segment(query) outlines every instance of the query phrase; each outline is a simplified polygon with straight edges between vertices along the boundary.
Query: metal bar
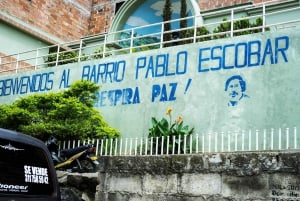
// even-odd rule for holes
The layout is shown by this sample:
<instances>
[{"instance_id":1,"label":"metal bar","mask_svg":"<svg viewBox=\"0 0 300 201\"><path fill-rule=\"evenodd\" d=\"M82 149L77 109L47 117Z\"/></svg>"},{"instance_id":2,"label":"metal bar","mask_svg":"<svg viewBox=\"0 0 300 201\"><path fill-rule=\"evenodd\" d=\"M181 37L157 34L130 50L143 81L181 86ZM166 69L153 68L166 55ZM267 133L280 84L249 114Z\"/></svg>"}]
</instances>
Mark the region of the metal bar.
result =
<instances>
[{"instance_id":1,"label":"metal bar","mask_svg":"<svg viewBox=\"0 0 300 201\"><path fill-rule=\"evenodd\" d=\"M113 143L113 139L110 139L110 148L109 155L112 156Z\"/></svg>"},{"instance_id":2,"label":"metal bar","mask_svg":"<svg viewBox=\"0 0 300 201\"><path fill-rule=\"evenodd\" d=\"M57 47L56 59L55 66L59 65L58 64L59 57L60 51L60 44L58 44Z\"/></svg>"},{"instance_id":3,"label":"metal bar","mask_svg":"<svg viewBox=\"0 0 300 201\"><path fill-rule=\"evenodd\" d=\"M116 156L117 155L118 143L118 139L115 139L115 150L114 155Z\"/></svg>"},{"instance_id":4,"label":"metal bar","mask_svg":"<svg viewBox=\"0 0 300 201\"><path fill-rule=\"evenodd\" d=\"M145 147L145 155L147 155L148 147L148 138L146 138Z\"/></svg>"},{"instance_id":5,"label":"metal bar","mask_svg":"<svg viewBox=\"0 0 300 201\"><path fill-rule=\"evenodd\" d=\"M130 138L130 142L129 155L130 157L132 154L132 152L133 140L134 139Z\"/></svg>"},{"instance_id":6,"label":"metal bar","mask_svg":"<svg viewBox=\"0 0 300 201\"><path fill-rule=\"evenodd\" d=\"M83 40L81 39L80 41L80 45L78 55L78 61L79 63L81 59L82 49Z\"/></svg>"},{"instance_id":7,"label":"metal bar","mask_svg":"<svg viewBox=\"0 0 300 201\"><path fill-rule=\"evenodd\" d=\"M275 129L271 128L271 150L275 149L274 148L274 130Z\"/></svg>"},{"instance_id":8,"label":"metal bar","mask_svg":"<svg viewBox=\"0 0 300 201\"><path fill-rule=\"evenodd\" d=\"M256 139L255 137L256 141L255 143L256 145L256 149L257 151L259 147L259 143L258 134L259 132L257 128L256 133Z\"/></svg>"},{"instance_id":9,"label":"metal bar","mask_svg":"<svg viewBox=\"0 0 300 201\"><path fill-rule=\"evenodd\" d=\"M279 142L278 149L281 150L281 142L282 144L281 139L281 128L279 128L278 133L279 138L278 136L279 139L278 140Z\"/></svg>"},{"instance_id":10,"label":"metal bar","mask_svg":"<svg viewBox=\"0 0 300 201\"><path fill-rule=\"evenodd\" d=\"M165 154L163 153L164 149L164 136L162 136L161 143L161 155Z\"/></svg>"},{"instance_id":11,"label":"metal bar","mask_svg":"<svg viewBox=\"0 0 300 201\"><path fill-rule=\"evenodd\" d=\"M263 9L262 13L263 11L262 16L263 14L263 20L262 18L263 23L262 27L262 29L263 27L262 32L265 32L266 22L266 13L265 4L263 4L262 9Z\"/></svg>"},{"instance_id":12,"label":"metal bar","mask_svg":"<svg viewBox=\"0 0 300 201\"><path fill-rule=\"evenodd\" d=\"M122 153L122 149L123 141L121 137L120 141L120 145L119 154L121 157Z\"/></svg>"},{"instance_id":13,"label":"metal bar","mask_svg":"<svg viewBox=\"0 0 300 201\"><path fill-rule=\"evenodd\" d=\"M198 139L199 141L199 136L197 132L196 137L196 153L200 152L199 151L199 142Z\"/></svg>"},{"instance_id":14,"label":"metal bar","mask_svg":"<svg viewBox=\"0 0 300 201\"><path fill-rule=\"evenodd\" d=\"M294 149L297 149L297 129L298 128L294 127Z\"/></svg>"},{"instance_id":15,"label":"metal bar","mask_svg":"<svg viewBox=\"0 0 300 201\"><path fill-rule=\"evenodd\" d=\"M286 128L286 149L289 149L289 128Z\"/></svg>"},{"instance_id":16,"label":"metal bar","mask_svg":"<svg viewBox=\"0 0 300 201\"><path fill-rule=\"evenodd\" d=\"M131 29L131 33L130 44L130 52L131 54L134 46L134 40L133 42L134 34L134 29L135 28Z\"/></svg>"},{"instance_id":17,"label":"metal bar","mask_svg":"<svg viewBox=\"0 0 300 201\"><path fill-rule=\"evenodd\" d=\"M234 23L234 9L231 9L231 18L230 25L231 23L230 34L231 39L233 37L233 33L234 29L233 31L234 25L233 27Z\"/></svg>"}]
</instances>

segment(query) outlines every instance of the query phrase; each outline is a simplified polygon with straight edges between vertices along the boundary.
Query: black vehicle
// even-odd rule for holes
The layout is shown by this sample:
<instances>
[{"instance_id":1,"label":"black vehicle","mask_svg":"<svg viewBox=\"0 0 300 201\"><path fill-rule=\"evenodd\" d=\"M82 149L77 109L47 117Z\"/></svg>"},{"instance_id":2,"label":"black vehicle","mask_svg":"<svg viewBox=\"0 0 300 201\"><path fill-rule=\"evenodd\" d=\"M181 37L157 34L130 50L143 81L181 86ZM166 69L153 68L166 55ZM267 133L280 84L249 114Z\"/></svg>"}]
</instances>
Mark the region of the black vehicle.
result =
<instances>
[{"instance_id":1,"label":"black vehicle","mask_svg":"<svg viewBox=\"0 0 300 201\"><path fill-rule=\"evenodd\" d=\"M56 171L50 154L44 142L32 137L13 131L0 128L0 201L61 201L59 185L57 180Z\"/></svg>"},{"instance_id":2,"label":"black vehicle","mask_svg":"<svg viewBox=\"0 0 300 201\"><path fill-rule=\"evenodd\" d=\"M50 153L56 169L59 170L71 172L95 172L97 171L97 167L99 164L97 156L95 154L95 148L93 144L89 144L70 149L66 149L62 150L58 154L58 148L57 139L54 137L50 137L46 143L46 144Z\"/></svg>"}]
</instances>

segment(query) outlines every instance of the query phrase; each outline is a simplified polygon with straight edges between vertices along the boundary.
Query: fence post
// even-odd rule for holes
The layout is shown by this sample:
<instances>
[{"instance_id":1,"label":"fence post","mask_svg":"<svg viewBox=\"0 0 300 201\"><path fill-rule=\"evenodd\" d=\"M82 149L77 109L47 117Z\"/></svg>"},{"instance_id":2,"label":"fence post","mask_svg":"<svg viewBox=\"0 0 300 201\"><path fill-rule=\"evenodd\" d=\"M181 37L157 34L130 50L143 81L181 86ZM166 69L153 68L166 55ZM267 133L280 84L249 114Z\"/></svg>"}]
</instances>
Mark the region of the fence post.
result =
<instances>
[{"instance_id":1,"label":"fence post","mask_svg":"<svg viewBox=\"0 0 300 201\"><path fill-rule=\"evenodd\" d=\"M242 151L244 151L244 150L245 146L244 148L245 142L245 132L246 131L242 130Z\"/></svg>"},{"instance_id":2,"label":"fence post","mask_svg":"<svg viewBox=\"0 0 300 201\"><path fill-rule=\"evenodd\" d=\"M138 138L135 138L135 151L134 155L136 156L137 154L137 144Z\"/></svg>"},{"instance_id":3,"label":"fence post","mask_svg":"<svg viewBox=\"0 0 300 201\"><path fill-rule=\"evenodd\" d=\"M256 149L257 151L259 146L258 143L259 143L258 136L259 130L257 128L256 133Z\"/></svg>"},{"instance_id":4,"label":"fence post","mask_svg":"<svg viewBox=\"0 0 300 201\"><path fill-rule=\"evenodd\" d=\"M56 61L55 66L59 65L58 64L59 57L60 49L60 43L59 45L58 43L57 48Z\"/></svg>"},{"instance_id":5,"label":"fence post","mask_svg":"<svg viewBox=\"0 0 300 201\"><path fill-rule=\"evenodd\" d=\"M161 143L161 155L163 155L164 151L163 153L164 149L164 136L162 136Z\"/></svg>"},{"instance_id":6,"label":"fence post","mask_svg":"<svg viewBox=\"0 0 300 201\"><path fill-rule=\"evenodd\" d=\"M263 134L263 150L266 150L266 129L264 129Z\"/></svg>"},{"instance_id":7,"label":"fence post","mask_svg":"<svg viewBox=\"0 0 300 201\"><path fill-rule=\"evenodd\" d=\"M140 145L140 155L142 155L143 147L143 138L141 138Z\"/></svg>"},{"instance_id":8,"label":"fence post","mask_svg":"<svg viewBox=\"0 0 300 201\"><path fill-rule=\"evenodd\" d=\"M114 154L116 157L117 153L118 143L118 139L115 139L115 149Z\"/></svg>"},{"instance_id":9,"label":"fence post","mask_svg":"<svg viewBox=\"0 0 300 201\"><path fill-rule=\"evenodd\" d=\"M113 144L113 139L110 139L110 151L109 155L112 156L112 152Z\"/></svg>"},{"instance_id":10,"label":"fence post","mask_svg":"<svg viewBox=\"0 0 300 201\"><path fill-rule=\"evenodd\" d=\"M126 138L125 141L125 151L124 155L127 155L127 151L128 143L128 138Z\"/></svg>"},{"instance_id":11,"label":"fence post","mask_svg":"<svg viewBox=\"0 0 300 201\"><path fill-rule=\"evenodd\" d=\"M275 149L274 148L274 130L275 129L271 128L271 150Z\"/></svg>"},{"instance_id":12,"label":"fence post","mask_svg":"<svg viewBox=\"0 0 300 201\"><path fill-rule=\"evenodd\" d=\"M197 132L196 137L196 153L198 153L199 149L199 142L198 139L199 141L199 136Z\"/></svg>"},{"instance_id":13,"label":"fence post","mask_svg":"<svg viewBox=\"0 0 300 201\"><path fill-rule=\"evenodd\" d=\"M98 155L99 147L99 139L97 139L96 142L96 155Z\"/></svg>"},{"instance_id":14,"label":"fence post","mask_svg":"<svg viewBox=\"0 0 300 201\"><path fill-rule=\"evenodd\" d=\"M102 138L101 140L100 149L100 156L102 156L103 150L103 145L104 147L103 142L104 142Z\"/></svg>"},{"instance_id":15,"label":"fence post","mask_svg":"<svg viewBox=\"0 0 300 201\"><path fill-rule=\"evenodd\" d=\"M177 149L178 156L180 154L181 144L181 135L179 135L178 138L178 151Z\"/></svg>"},{"instance_id":16,"label":"fence post","mask_svg":"<svg viewBox=\"0 0 300 201\"><path fill-rule=\"evenodd\" d=\"M189 147L190 151L190 154L192 154L193 146L193 135L188 136L190 137L190 149Z\"/></svg>"},{"instance_id":17,"label":"fence post","mask_svg":"<svg viewBox=\"0 0 300 201\"><path fill-rule=\"evenodd\" d=\"M252 143L252 130L250 129L248 133L248 140L249 138L248 143L248 150L251 151Z\"/></svg>"},{"instance_id":18,"label":"fence post","mask_svg":"<svg viewBox=\"0 0 300 201\"><path fill-rule=\"evenodd\" d=\"M83 40L81 38L80 43L80 44L78 56L78 61L79 63L81 59L82 49Z\"/></svg>"},{"instance_id":19,"label":"fence post","mask_svg":"<svg viewBox=\"0 0 300 201\"><path fill-rule=\"evenodd\" d=\"M173 141L172 154L173 156L175 153L175 139L176 141L174 134L173 136Z\"/></svg>"},{"instance_id":20,"label":"fence post","mask_svg":"<svg viewBox=\"0 0 300 201\"><path fill-rule=\"evenodd\" d=\"M193 43L196 43L197 39L196 41L197 35L197 26L196 19L196 15L194 15L194 32L193 39Z\"/></svg>"},{"instance_id":21,"label":"fence post","mask_svg":"<svg viewBox=\"0 0 300 201\"><path fill-rule=\"evenodd\" d=\"M153 137L151 137L150 140L150 155L152 155L153 149Z\"/></svg>"},{"instance_id":22,"label":"fence post","mask_svg":"<svg viewBox=\"0 0 300 201\"><path fill-rule=\"evenodd\" d=\"M37 48L36 53L35 62L35 66L34 70L37 70L38 61L39 53L39 48Z\"/></svg>"},{"instance_id":23,"label":"fence post","mask_svg":"<svg viewBox=\"0 0 300 201\"><path fill-rule=\"evenodd\" d=\"M105 58L106 48L107 42L107 38L108 34L105 34L104 39L103 47L102 58Z\"/></svg>"},{"instance_id":24,"label":"fence post","mask_svg":"<svg viewBox=\"0 0 300 201\"><path fill-rule=\"evenodd\" d=\"M14 72L18 73L19 61L20 53L18 51L16 62L16 71Z\"/></svg>"},{"instance_id":25,"label":"fence post","mask_svg":"<svg viewBox=\"0 0 300 201\"><path fill-rule=\"evenodd\" d=\"M238 143L238 131L236 131L235 134L235 151L239 150L238 149L237 147Z\"/></svg>"},{"instance_id":26,"label":"fence post","mask_svg":"<svg viewBox=\"0 0 300 201\"><path fill-rule=\"evenodd\" d=\"M167 136L167 142L166 155L168 155L169 151L169 146L170 140L170 136Z\"/></svg>"},{"instance_id":27,"label":"fence post","mask_svg":"<svg viewBox=\"0 0 300 201\"><path fill-rule=\"evenodd\" d=\"M134 35L134 30L132 27L131 32L130 45L130 53L132 53L132 50L134 45L133 41Z\"/></svg>"},{"instance_id":28,"label":"fence post","mask_svg":"<svg viewBox=\"0 0 300 201\"><path fill-rule=\"evenodd\" d=\"M186 154L186 137L188 136L184 135L184 142L183 153Z\"/></svg>"},{"instance_id":29,"label":"fence post","mask_svg":"<svg viewBox=\"0 0 300 201\"><path fill-rule=\"evenodd\" d=\"M266 16L265 3L263 3L263 23L262 27L263 25L262 32L265 32L266 20Z\"/></svg>"},{"instance_id":30,"label":"fence post","mask_svg":"<svg viewBox=\"0 0 300 201\"><path fill-rule=\"evenodd\" d=\"M211 151L211 135L209 132L208 137L208 153L212 152Z\"/></svg>"},{"instance_id":31,"label":"fence post","mask_svg":"<svg viewBox=\"0 0 300 201\"><path fill-rule=\"evenodd\" d=\"M202 153L206 152L205 151L205 146L204 148L205 145L205 141L204 143L205 137L203 133L202 136Z\"/></svg>"},{"instance_id":32,"label":"fence post","mask_svg":"<svg viewBox=\"0 0 300 201\"><path fill-rule=\"evenodd\" d=\"M278 137L279 135L278 139L279 137L278 142L279 142L278 149L281 150L281 128L279 128L278 133Z\"/></svg>"},{"instance_id":33,"label":"fence post","mask_svg":"<svg viewBox=\"0 0 300 201\"><path fill-rule=\"evenodd\" d=\"M122 149L123 141L121 137L120 142L119 154L121 157L122 153Z\"/></svg>"},{"instance_id":34,"label":"fence post","mask_svg":"<svg viewBox=\"0 0 300 201\"><path fill-rule=\"evenodd\" d=\"M148 147L148 138L146 138L145 147L145 155L147 155Z\"/></svg>"},{"instance_id":35,"label":"fence post","mask_svg":"<svg viewBox=\"0 0 300 201\"><path fill-rule=\"evenodd\" d=\"M286 149L289 149L289 128L286 128Z\"/></svg>"},{"instance_id":36,"label":"fence post","mask_svg":"<svg viewBox=\"0 0 300 201\"><path fill-rule=\"evenodd\" d=\"M158 137L156 137L155 141L156 139L156 143L155 154L157 157L158 153Z\"/></svg>"},{"instance_id":37,"label":"fence post","mask_svg":"<svg viewBox=\"0 0 300 201\"><path fill-rule=\"evenodd\" d=\"M164 20L161 24L161 37L160 44L160 48L163 48L164 38L163 39L164 33L164 22L165 24Z\"/></svg>"},{"instance_id":38,"label":"fence post","mask_svg":"<svg viewBox=\"0 0 300 201\"><path fill-rule=\"evenodd\" d=\"M106 137L105 142L105 156L109 155L108 154L108 139Z\"/></svg>"},{"instance_id":39,"label":"fence post","mask_svg":"<svg viewBox=\"0 0 300 201\"><path fill-rule=\"evenodd\" d=\"M295 126L294 129L294 149L297 149L297 130Z\"/></svg>"},{"instance_id":40,"label":"fence post","mask_svg":"<svg viewBox=\"0 0 300 201\"><path fill-rule=\"evenodd\" d=\"M134 139L130 138L130 143L129 152L129 156L133 155L132 154L132 142L133 144L132 140Z\"/></svg>"},{"instance_id":41,"label":"fence post","mask_svg":"<svg viewBox=\"0 0 300 201\"><path fill-rule=\"evenodd\" d=\"M234 19L234 9L231 9L231 24L230 22L231 26L230 35L231 39L233 37L233 33L234 29L233 31Z\"/></svg>"},{"instance_id":42,"label":"fence post","mask_svg":"<svg viewBox=\"0 0 300 201\"><path fill-rule=\"evenodd\" d=\"M227 142L228 146L228 151L231 151L231 132L228 132L228 144Z\"/></svg>"},{"instance_id":43,"label":"fence post","mask_svg":"<svg viewBox=\"0 0 300 201\"><path fill-rule=\"evenodd\" d=\"M224 149L224 132L221 132L221 150L223 153Z\"/></svg>"}]
</instances>

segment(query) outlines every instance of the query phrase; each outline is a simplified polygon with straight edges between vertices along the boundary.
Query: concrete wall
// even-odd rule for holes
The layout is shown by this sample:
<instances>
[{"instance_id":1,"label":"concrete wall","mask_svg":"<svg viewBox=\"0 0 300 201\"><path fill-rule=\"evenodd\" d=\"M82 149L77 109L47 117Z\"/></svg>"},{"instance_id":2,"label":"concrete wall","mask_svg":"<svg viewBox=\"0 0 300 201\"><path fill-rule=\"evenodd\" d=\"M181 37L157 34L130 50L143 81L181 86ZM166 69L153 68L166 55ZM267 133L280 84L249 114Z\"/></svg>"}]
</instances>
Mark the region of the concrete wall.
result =
<instances>
[{"instance_id":1,"label":"concrete wall","mask_svg":"<svg viewBox=\"0 0 300 201\"><path fill-rule=\"evenodd\" d=\"M257 129L261 130L274 128L299 127L300 99L300 89L299 84L300 71L299 64L300 60L299 33L300 27L274 32L268 32L223 39L140 52L128 55L118 55L101 59L68 64L14 75L0 77L0 103L11 103L18 98L35 93L40 93L63 90L68 87L77 80L89 80L101 86L95 106L111 126L120 130L123 137L146 137L151 126L151 118L168 118L165 114L168 107L173 108L172 122L179 116L183 117L185 125L195 128L195 132L199 134L213 132L237 132L242 130ZM243 82L237 83L237 89L230 90L232 78L242 77ZM273 139L284 143L285 139L283 135ZM267 134L266 139L271 142L271 135ZM235 83L240 79L234 79ZM238 96L232 96L237 92Z\"/></svg>"},{"instance_id":2,"label":"concrete wall","mask_svg":"<svg viewBox=\"0 0 300 201\"><path fill-rule=\"evenodd\" d=\"M213 154L196 155L162 156L156 157L152 156L142 157L102 157L99 178L99 184L97 188L96 201L148 201L152 200L161 201L224 201L230 200L249 201L293 201L300 200L300 191L299 162L300 156L298 152L288 153L275 152L271 153L258 153L235 153Z\"/></svg>"}]
</instances>

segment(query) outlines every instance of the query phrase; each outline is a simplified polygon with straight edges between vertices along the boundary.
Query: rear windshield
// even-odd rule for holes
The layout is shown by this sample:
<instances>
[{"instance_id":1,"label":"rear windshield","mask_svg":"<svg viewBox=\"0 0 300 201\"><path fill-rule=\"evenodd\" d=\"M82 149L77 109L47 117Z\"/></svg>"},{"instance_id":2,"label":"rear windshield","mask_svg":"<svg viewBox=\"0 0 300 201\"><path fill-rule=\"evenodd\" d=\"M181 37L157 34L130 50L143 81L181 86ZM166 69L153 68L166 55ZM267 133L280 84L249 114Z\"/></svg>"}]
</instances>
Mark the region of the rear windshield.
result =
<instances>
[{"instance_id":1,"label":"rear windshield","mask_svg":"<svg viewBox=\"0 0 300 201\"><path fill-rule=\"evenodd\" d=\"M54 190L52 178L52 173L49 167L49 162L43 150L34 146L15 142L4 139L0 139L0 194L29 195L53 195Z\"/></svg>"}]
</instances>

